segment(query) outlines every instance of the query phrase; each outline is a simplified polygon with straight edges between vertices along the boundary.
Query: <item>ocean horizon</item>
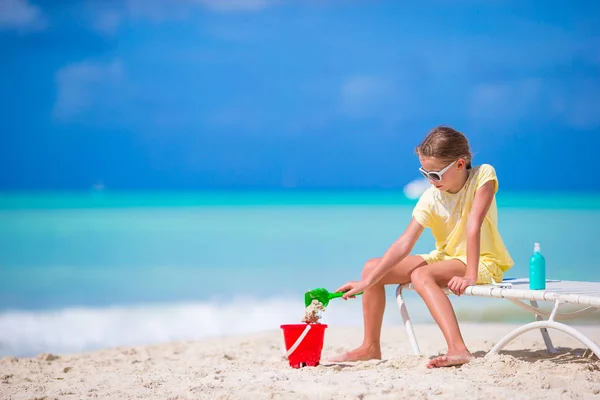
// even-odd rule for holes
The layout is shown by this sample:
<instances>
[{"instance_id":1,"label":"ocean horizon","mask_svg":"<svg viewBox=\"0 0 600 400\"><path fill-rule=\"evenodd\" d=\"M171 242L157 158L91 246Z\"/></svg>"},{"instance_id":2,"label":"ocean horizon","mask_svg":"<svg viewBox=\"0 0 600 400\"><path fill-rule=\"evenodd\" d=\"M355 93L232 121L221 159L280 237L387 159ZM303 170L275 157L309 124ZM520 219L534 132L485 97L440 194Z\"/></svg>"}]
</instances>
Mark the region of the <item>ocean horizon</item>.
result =
<instances>
[{"instance_id":1,"label":"ocean horizon","mask_svg":"<svg viewBox=\"0 0 600 400\"><path fill-rule=\"evenodd\" d=\"M43 352L79 352L105 347L198 339L211 336L234 335L279 328L283 323L300 323L304 311L303 292L319 286L334 290L347 281L358 279L364 262L383 253L408 225L416 199L401 189L361 190L214 190L198 192L114 192L106 189L81 192L0 192L0 268L3 278L0 282L0 355L32 355ZM595 256L596 241L600 234L600 193L510 193L501 191L497 195L500 232L516 264L504 276L527 277L527 263L535 242L541 242L549 279L600 281L600 266ZM534 319L508 302L495 299L476 300L452 297L460 321L519 322ZM322 318L324 323L342 326L362 326L360 300L333 300ZM415 293L408 293L409 311L415 322L433 322L425 306ZM388 287L388 308L383 324L401 324L401 317L393 300L394 287ZM434 241L427 230L413 249L413 253L431 251ZM600 321L596 314L581 323Z\"/></svg>"}]
</instances>

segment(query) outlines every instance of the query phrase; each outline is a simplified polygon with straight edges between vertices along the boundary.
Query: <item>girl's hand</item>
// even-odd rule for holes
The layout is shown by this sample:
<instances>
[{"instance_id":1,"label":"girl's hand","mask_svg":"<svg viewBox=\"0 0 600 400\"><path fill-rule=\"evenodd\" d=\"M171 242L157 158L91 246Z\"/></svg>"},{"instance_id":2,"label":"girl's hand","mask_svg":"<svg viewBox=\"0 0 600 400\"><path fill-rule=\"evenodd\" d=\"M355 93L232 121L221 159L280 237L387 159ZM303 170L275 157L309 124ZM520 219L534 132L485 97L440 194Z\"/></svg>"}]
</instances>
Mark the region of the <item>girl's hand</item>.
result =
<instances>
[{"instance_id":1,"label":"girl's hand","mask_svg":"<svg viewBox=\"0 0 600 400\"><path fill-rule=\"evenodd\" d=\"M476 285L476 279L471 279L473 278L455 276L450 280L448 284L448 288L454 293L459 296L463 294L466 287Z\"/></svg>"},{"instance_id":2,"label":"girl's hand","mask_svg":"<svg viewBox=\"0 0 600 400\"><path fill-rule=\"evenodd\" d=\"M359 281L350 281L338 288L335 292L344 292L343 299L346 300L349 298L353 298L357 294L364 291L364 289L368 287L368 284L363 280Z\"/></svg>"}]
</instances>

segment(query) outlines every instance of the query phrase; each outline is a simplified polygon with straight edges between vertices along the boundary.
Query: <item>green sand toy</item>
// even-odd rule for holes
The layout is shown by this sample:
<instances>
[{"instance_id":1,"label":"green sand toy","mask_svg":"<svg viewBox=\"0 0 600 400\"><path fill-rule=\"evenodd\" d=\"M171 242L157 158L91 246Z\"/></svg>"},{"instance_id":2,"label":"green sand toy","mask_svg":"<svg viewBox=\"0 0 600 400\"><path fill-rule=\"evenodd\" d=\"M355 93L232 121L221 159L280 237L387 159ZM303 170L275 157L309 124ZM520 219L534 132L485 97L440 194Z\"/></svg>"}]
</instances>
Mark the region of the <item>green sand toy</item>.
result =
<instances>
[{"instance_id":1,"label":"green sand toy","mask_svg":"<svg viewBox=\"0 0 600 400\"><path fill-rule=\"evenodd\" d=\"M331 293L323 288L316 288L305 293L305 306L307 307L311 304L314 299L318 300L325 308L331 299L342 297L344 294L344 292L339 292ZM361 292L355 295L363 294Z\"/></svg>"}]
</instances>

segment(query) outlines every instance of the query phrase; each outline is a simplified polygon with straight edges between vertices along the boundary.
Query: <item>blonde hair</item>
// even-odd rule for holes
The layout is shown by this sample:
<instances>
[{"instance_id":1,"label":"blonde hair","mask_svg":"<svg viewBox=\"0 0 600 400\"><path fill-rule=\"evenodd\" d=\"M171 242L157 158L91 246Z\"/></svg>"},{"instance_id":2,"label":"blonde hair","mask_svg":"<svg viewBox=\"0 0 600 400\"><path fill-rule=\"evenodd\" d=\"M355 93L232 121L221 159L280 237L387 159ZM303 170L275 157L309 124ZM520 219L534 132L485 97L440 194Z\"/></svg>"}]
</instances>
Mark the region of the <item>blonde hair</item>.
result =
<instances>
[{"instance_id":1,"label":"blonde hair","mask_svg":"<svg viewBox=\"0 0 600 400\"><path fill-rule=\"evenodd\" d=\"M420 156L436 158L449 163L461 158L465 159L467 169L472 169L472 155L467 138L460 132L450 127L444 126L438 126L430 131L421 143L416 148L416 153Z\"/></svg>"}]
</instances>

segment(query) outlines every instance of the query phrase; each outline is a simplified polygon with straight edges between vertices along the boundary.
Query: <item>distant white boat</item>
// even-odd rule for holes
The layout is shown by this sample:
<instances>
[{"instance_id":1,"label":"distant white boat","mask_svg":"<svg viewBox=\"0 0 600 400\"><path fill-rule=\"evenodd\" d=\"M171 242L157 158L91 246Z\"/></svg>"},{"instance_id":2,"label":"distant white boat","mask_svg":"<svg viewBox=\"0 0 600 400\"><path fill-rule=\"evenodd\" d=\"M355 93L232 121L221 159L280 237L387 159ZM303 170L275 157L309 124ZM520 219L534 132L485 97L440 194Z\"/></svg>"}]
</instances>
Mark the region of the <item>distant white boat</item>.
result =
<instances>
[{"instance_id":1,"label":"distant white boat","mask_svg":"<svg viewBox=\"0 0 600 400\"><path fill-rule=\"evenodd\" d=\"M418 199L425 190L428 189L431 185L428 180L424 179L416 179L405 185L403 190L406 197L412 199Z\"/></svg>"}]
</instances>

